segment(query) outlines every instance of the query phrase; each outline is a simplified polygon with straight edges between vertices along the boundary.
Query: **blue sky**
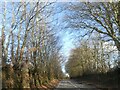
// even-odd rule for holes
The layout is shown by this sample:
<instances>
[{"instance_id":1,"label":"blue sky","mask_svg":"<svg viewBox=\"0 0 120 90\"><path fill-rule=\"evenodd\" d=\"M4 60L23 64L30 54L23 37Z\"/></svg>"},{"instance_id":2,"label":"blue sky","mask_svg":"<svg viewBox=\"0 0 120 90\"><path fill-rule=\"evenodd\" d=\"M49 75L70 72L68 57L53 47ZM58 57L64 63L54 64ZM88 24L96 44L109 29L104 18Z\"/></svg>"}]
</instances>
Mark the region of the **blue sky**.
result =
<instances>
[{"instance_id":1,"label":"blue sky","mask_svg":"<svg viewBox=\"0 0 120 90\"><path fill-rule=\"evenodd\" d=\"M66 24L63 19L64 19L65 14L66 14L65 10L63 10L62 5L65 3L56 3L54 9L54 13L56 14L52 17L53 21L55 19L57 20L55 21L51 24L55 25L55 33L56 31L58 36L59 36L63 46L60 53L62 53L65 58L68 58L70 53L70 51L74 46L72 36L73 38L73 34L69 32L71 31L68 29L66 29L64 28Z\"/></svg>"}]
</instances>

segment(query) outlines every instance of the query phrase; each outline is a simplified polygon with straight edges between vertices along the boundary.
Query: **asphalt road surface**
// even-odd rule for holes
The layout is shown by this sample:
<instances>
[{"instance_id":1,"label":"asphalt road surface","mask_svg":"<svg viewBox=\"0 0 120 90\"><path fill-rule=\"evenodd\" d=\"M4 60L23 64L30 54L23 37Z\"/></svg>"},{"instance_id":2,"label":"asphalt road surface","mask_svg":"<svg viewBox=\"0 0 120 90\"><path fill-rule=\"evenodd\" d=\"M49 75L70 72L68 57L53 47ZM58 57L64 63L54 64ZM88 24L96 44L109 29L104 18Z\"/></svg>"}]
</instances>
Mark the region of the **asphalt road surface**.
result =
<instances>
[{"instance_id":1,"label":"asphalt road surface","mask_svg":"<svg viewBox=\"0 0 120 90\"><path fill-rule=\"evenodd\" d=\"M60 89L65 90L63 89L67 90L66 89L68 90L70 89L77 90L99 90L101 89L97 89L95 86L86 84L85 83L81 83L73 80L64 80L60 81L60 82L56 88L54 89L57 90L62 90Z\"/></svg>"}]
</instances>

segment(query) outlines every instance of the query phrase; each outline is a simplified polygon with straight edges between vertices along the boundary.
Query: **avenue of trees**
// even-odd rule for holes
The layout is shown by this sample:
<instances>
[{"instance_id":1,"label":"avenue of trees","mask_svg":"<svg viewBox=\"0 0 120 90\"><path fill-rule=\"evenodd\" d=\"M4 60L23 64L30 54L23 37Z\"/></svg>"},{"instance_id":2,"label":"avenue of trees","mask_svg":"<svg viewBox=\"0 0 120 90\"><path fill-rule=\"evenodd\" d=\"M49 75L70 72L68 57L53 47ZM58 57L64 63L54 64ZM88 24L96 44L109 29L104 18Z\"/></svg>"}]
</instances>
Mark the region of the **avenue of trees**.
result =
<instances>
[{"instance_id":1,"label":"avenue of trees","mask_svg":"<svg viewBox=\"0 0 120 90\"><path fill-rule=\"evenodd\" d=\"M114 86L115 85L118 85L119 87L118 83L120 84L119 80L120 76L120 68L119 70L120 62L120 2L82 2L78 3L72 2L74 3L68 3L64 8L66 9L66 13L67 13L64 18L65 22L67 23L65 28L67 28L72 29L75 34L75 31L79 32L80 41L79 46L77 43L77 47L72 50L69 58L67 63L66 64L66 70L70 75L70 77L79 77L87 75L92 76L94 76L89 78L90 79L95 80L99 82L104 82L104 81L108 83L111 82L115 82ZM103 78L98 77L102 74ZM99 80L96 79L100 78Z\"/></svg>"},{"instance_id":2,"label":"avenue of trees","mask_svg":"<svg viewBox=\"0 0 120 90\"><path fill-rule=\"evenodd\" d=\"M63 61L63 57L61 56L60 51L62 47L60 40L59 33L56 29L60 30L61 27L65 31L70 31L67 29L73 30L73 34L79 34L80 40L75 48L71 50L70 55L65 67L67 73L69 73L70 77L78 77L86 75L98 74L100 73L104 74L109 72L113 70L120 70L118 66L120 66L120 7L120 2L78 2L62 3L61 5L62 7L55 8L55 2L2 2L0 10L0 18L1 16L0 23L1 34L0 43L0 58L0 67L2 64L2 88L38 88L42 85L48 83L54 79L59 79L63 78L63 74L61 70L61 66ZM63 18L64 22L54 22L54 19L56 19L55 14L63 11L65 14L60 15L63 16L57 20ZM120 77L120 73L116 73L119 75L117 77L113 76L117 81ZM56 6L60 6L60 3L57 3ZM64 26L59 26L60 28L57 27L58 24ZM54 10L58 10L57 12Z\"/></svg>"},{"instance_id":3,"label":"avenue of trees","mask_svg":"<svg viewBox=\"0 0 120 90\"><path fill-rule=\"evenodd\" d=\"M60 62L61 62L61 56L59 53L60 48L61 50L61 46L59 43L59 38L60 37L56 36L55 31L53 27L50 27L50 21L49 17L52 16L52 9L53 3L47 2L6 2L2 2L1 5L1 12L0 14L2 18L1 23L1 36L2 34L1 40L2 58L1 56L2 64L2 87L5 88L31 88L29 87L35 88L39 88L39 86L50 81L54 79L58 79L62 78L62 74Z\"/></svg>"}]
</instances>

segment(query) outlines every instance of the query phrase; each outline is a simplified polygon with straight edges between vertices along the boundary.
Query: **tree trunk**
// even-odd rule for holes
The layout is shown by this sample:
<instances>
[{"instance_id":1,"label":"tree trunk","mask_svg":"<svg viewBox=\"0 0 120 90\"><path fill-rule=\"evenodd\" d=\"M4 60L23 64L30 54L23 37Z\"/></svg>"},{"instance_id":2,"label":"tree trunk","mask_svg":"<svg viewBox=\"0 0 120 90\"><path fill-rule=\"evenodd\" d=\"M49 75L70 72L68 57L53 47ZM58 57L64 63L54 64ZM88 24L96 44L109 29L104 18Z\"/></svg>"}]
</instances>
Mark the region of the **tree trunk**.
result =
<instances>
[{"instance_id":1,"label":"tree trunk","mask_svg":"<svg viewBox=\"0 0 120 90\"><path fill-rule=\"evenodd\" d=\"M118 50L118 60L120 63L120 42L115 40L114 41L116 46Z\"/></svg>"}]
</instances>

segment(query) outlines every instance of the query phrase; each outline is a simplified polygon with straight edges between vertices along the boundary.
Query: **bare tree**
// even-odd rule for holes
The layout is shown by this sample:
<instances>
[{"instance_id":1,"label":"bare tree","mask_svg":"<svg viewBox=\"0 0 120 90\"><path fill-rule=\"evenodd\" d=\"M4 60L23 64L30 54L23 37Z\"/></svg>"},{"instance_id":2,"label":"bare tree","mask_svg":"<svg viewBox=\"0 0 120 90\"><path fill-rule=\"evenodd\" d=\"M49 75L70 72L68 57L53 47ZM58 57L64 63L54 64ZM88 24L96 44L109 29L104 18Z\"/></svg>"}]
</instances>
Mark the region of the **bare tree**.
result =
<instances>
[{"instance_id":1,"label":"bare tree","mask_svg":"<svg viewBox=\"0 0 120 90\"><path fill-rule=\"evenodd\" d=\"M84 3L80 2L81 3L69 3L68 7L67 7L69 12L70 13L65 16L65 20L66 20L68 24L67 27L69 28L73 28L78 30L79 29L83 34L84 30L87 31L83 36L86 35L88 35L92 33L93 32L97 32L101 34L101 39L103 39L107 41L111 41L110 40L114 41L116 48L117 46L118 51L120 51L120 25L119 21L120 15L119 16L120 12L120 2L88 2Z\"/></svg>"}]
</instances>

